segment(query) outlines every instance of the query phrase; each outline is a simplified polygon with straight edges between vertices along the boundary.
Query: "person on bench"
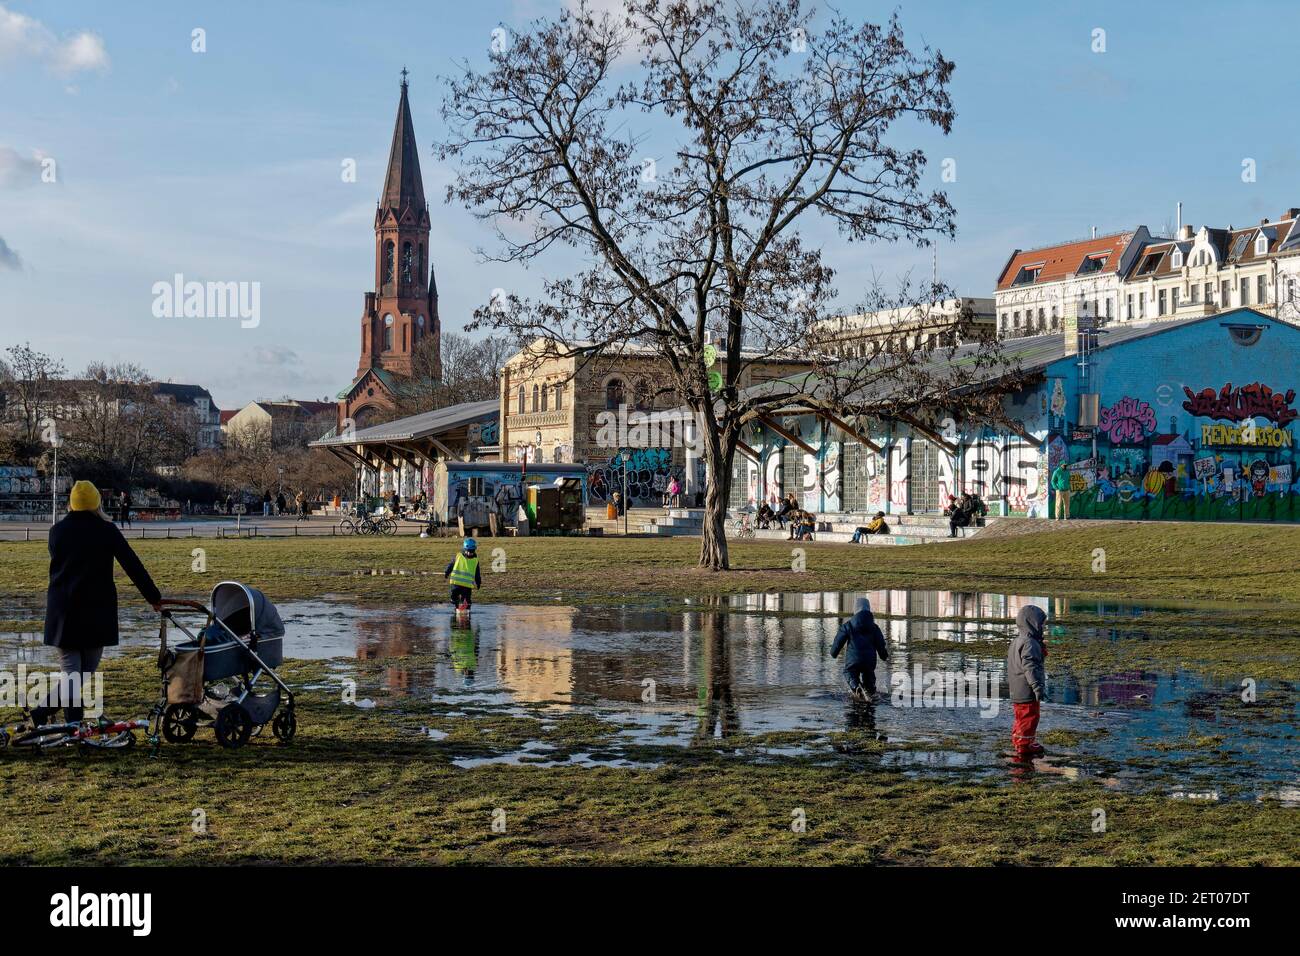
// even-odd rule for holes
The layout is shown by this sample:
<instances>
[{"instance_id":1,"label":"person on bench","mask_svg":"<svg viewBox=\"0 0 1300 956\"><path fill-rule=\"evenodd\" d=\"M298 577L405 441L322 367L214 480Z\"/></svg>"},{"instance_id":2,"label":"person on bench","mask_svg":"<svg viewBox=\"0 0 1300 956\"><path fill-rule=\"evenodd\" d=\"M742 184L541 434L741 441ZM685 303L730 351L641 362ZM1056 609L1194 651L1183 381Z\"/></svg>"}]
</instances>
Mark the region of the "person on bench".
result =
<instances>
[{"instance_id":1,"label":"person on bench","mask_svg":"<svg viewBox=\"0 0 1300 956\"><path fill-rule=\"evenodd\" d=\"M889 534L890 530L884 519L884 511L877 511L868 525L857 527L853 534L852 543L862 543L865 535L884 534Z\"/></svg>"}]
</instances>

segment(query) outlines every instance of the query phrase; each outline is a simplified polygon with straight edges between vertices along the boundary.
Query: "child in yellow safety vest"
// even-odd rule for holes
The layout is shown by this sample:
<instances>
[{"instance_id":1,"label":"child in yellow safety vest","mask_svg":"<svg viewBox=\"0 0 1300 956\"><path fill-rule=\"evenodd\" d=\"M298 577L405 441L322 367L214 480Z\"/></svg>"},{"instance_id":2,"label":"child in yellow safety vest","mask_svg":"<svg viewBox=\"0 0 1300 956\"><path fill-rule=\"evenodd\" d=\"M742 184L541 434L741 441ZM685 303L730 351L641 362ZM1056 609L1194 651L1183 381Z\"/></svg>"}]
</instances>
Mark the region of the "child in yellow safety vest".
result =
<instances>
[{"instance_id":1,"label":"child in yellow safety vest","mask_svg":"<svg viewBox=\"0 0 1300 956\"><path fill-rule=\"evenodd\" d=\"M472 603L472 589L482 587L475 540L467 537L463 542L462 551L447 565L443 576L452 584L450 596L454 606L468 608Z\"/></svg>"}]
</instances>

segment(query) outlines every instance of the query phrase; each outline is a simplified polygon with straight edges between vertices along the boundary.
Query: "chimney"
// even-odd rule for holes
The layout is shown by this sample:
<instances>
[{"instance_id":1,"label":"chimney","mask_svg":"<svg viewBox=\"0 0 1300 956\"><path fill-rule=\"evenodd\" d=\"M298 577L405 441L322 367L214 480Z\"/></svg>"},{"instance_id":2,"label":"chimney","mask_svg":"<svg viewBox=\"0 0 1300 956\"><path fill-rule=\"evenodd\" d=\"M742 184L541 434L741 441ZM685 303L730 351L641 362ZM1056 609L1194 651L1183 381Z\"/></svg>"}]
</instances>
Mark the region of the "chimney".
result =
<instances>
[{"instance_id":1,"label":"chimney","mask_svg":"<svg viewBox=\"0 0 1300 956\"><path fill-rule=\"evenodd\" d=\"M1182 228L1182 202L1178 201L1176 207L1176 235L1181 236Z\"/></svg>"},{"instance_id":2,"label":"chimney","mask_svg":"<svg viewBox=\"0 0 1300 956\"><path fill-rule=\"evenodd\" d=\"M1193 226L1189 224L1179 226L1179 228L1177 236L1179 240L1189 240L1193 238Z\"/></svg>"},{"instance_id":3,"label":"chimney","mask_svg":"<svg viewBox=\"0 0 1300 956\"><path fill-rule=\"evenodd\" d=\"M1292 207L1285 210L1282 213L1279 217L1279 221L1294 219L1300 216L1300 209Z\"/></svg>"},{"instance_id":4,"label":"chimney","mask_svg":"<svg viewBox=\"0 0 1300 956\"><path fill-rule=\"evenodd\" d=\"M1269 222L1268 218L1262 218L1259 224L1261 226L1265 226L1269 224Z\"/></svg>"},{"instance_id":5,"label":"chimney","mask_svg":"<svg viewBox=\"0 0 1300 956\"><path fill-rule=\"evenodd\" d=\"M1091 227L1091 238L1096 240L1097 234L1097 228L1095 225Z\"/></svg>"}]
</instances>

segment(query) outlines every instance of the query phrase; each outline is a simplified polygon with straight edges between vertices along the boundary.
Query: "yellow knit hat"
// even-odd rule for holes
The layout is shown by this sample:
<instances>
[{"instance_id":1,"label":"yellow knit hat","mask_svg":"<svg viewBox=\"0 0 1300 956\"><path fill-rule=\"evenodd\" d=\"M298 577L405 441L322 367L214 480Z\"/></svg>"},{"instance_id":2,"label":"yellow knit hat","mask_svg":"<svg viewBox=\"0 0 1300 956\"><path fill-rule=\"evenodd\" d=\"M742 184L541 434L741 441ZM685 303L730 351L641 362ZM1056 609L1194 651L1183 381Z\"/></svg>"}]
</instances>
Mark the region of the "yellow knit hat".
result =
<instances>
[{"instance_id":1,"label":"yellow knit hat","mask_svg":"<svg viewBox=\"0 0 1300 956\"><path fill-rule=\"evenodd\" d=\"M94 484L85 480L76 481L71 490L68 508L72 511L93 511L99 509L101 505L101 497L100 493Z\"/></svg>"}]
</instances>

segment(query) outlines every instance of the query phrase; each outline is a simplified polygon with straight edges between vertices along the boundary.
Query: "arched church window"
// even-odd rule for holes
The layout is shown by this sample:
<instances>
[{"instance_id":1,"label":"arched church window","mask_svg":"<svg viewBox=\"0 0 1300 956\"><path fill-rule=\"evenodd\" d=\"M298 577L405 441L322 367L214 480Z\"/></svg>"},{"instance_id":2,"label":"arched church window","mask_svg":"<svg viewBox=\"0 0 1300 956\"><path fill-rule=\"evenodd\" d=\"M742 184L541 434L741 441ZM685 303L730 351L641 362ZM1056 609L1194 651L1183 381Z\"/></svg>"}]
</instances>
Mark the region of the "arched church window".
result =
<instances>
[{"instance_id":1,"label":"arched church window","mask_svg":"<svg viewBox=\"0 0 1300 956\"><path fill-rule=\"evenodd\" d=\"M413 283L413 277L415 269L414 253L412 244L408 242L403 243L401 270L401 280L402 284L409 285Z\"/></svg>"},{"instance_id":2,"label":"arched church window","mask_svg":"<svg viewBox=\"0 0 1300 956\"><path fill-rule=\"evenodd\" d=\"M526 412L525 399L525 391L524 386L520 385L517 394L517 413L522 414Z\"/></svg>"},{"instance_id":3,"label":"arched church window","mask_svg":"<svg viewBox=\"0 0 1300 956\"><path fill-rule=\"evenodd\" d=\"M563 409L563 404L564 388L563 383L557 383L554 387L554 407L557 412Z\"/></svg>"},{"instance_id":4,"label":"arched church window","mask_svg":"<svg viewBox=\"0 0 1300 956\"><path fill-rule=\"evenodd\" d=\"M622 380L618 378L613 378L606 385L606 410L617 410L625 401L625 386Z\"/></svg>"},{"instance_id":5,"label":"arched church window","mask_svg":"<svg viewBox=\"0 0 1300 956\"><path fill-rule=\"evenodd\" d=\"M545 413L548 409L548 398L549 386L542 386L540 395L541 401L541 405L540 410Z\"/></svg>"},{"instance_id":6,"label":"arched church window","mask_svg":"<svg viewBox=\"0 0 1300 956\"><path fill-rule=\"evenodd\" d=\"M394 254L395 252L394 243L390 240L384 242L383 251L382 282L386 284L392 283L394 271Z\"/></svg>"},{"instance_id":7,"label":"arched church window","mask_svg":"<svg viewBox=\"0 0 1300 956\"><path fill-rule=\"evenodd\" d=\"M383 349L389 352L393 347L393 316L390 314L384 314Z\"/></svg>"},{"instance_id":8,"label":"arched church window","mask_svg":"<svg viewBox=\"0 0 1300 956\"><path fill-rule=\"evenodd\" d=\"M539 385L534 385L532 389L532 411L536 413L539 409Z\"/></svg>"}]
</instances>

